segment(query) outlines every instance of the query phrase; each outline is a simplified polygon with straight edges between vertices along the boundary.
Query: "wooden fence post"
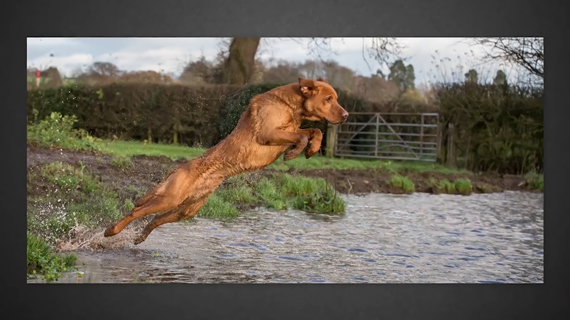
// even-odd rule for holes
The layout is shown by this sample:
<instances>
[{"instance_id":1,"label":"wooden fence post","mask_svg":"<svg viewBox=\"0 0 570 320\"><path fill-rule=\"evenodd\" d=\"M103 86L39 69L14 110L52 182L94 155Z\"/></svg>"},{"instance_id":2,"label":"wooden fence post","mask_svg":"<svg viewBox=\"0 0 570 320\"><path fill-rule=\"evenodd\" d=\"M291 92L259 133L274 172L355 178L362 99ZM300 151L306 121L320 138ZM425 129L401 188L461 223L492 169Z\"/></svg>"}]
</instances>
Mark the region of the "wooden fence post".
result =
<instances>
[{"instance_id":1,"label":"wooden fence post","mask_svg":"<svg viewBox=\"0 0 570 320\"><path fill-rule=\"evenodd\" d=\"M456 167L456 156L454 140L455 134L454 124L449 122L448 127L448 139L447 152L447 156L446 165L450 167Z\"/></svg>"},{"instance_id":2,"label":"wooden fence post","mask_svg":"<svg viewBox=\"0 0 570 320\"><path fill-rule=\"evenodd\" d=\"M443 137L445 136L444 131L445 127L442 123L438 123L437 135L436 142L437 142L436 147L436 162L441 164L445 164L444 155L444 141Z\"/></svg>"},{"instance_id":3,"label":"wooden fence post","mask_svg":"<svg viewBox=\"0 0 570 320\"><path fill-rule=\"evenodd\" d=\"M330 158L334 157L334 151L336 144L336 137L337 125L327 124L327 130L326 143L325 156Z\"/></svg>"},{"instance_id":4,"label":"wooden fence post","mask_svg":"<svg viewBox=\"0 0 570 320\"><path fill-rule=\"evenodd\" d=\"M173 130L174 130L173 137L173 144L178 145L179 143L179 129L180 125L177 121L174 125Z\"/></svg>"}]
</instances>

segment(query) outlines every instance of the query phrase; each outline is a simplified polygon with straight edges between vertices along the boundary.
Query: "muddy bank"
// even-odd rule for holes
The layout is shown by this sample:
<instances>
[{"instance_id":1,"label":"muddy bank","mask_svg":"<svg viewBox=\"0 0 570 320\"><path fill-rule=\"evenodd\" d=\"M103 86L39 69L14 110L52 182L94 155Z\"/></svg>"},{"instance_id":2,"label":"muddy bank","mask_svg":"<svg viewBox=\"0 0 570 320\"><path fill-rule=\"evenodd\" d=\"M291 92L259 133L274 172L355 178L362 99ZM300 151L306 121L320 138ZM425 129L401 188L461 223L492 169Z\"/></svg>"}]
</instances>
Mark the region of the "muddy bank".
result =
<instances>
[{"instance_id":1,"label":"muddy bank","mask_svg":"<svg viewBox=\"0 0 570 320\"><path fill-rule=\"evenodd\" d=\"M74 166L86 166L91 173L99 177L101 182L112 186L118 190L131 190L135 200L137 193L132 190L138 189L138 193L148 190L158 183L171 169L187 160L181 159L174 161L164 156L147 156L143 155L131 157L132 167L122 168L112 163L114 157L110 156L77 152L59 148L55 149L47 149L28 145L27 152L27 159L28 175L43 165L53 162L61 162L68 163ZM301 170L291 169L287 173L315 177L324 178L336 188L339 192L347 194L376 193L400 193L388 183L394 173L380 170L335 170L329 169ZM459 178L468 178L472 183L474 193L482 193L501 192L506 190L517 191L530 191L523 176L491 174L446 174L435 172L423 172L403 171L397 174L408 177L415 184L415 192L432 193L438 193L431 185L429 181L431 179L452 181ZM28 189L28 195L42 194L41 183L39 185ZM267 169L254 174L260 176L273 173L278 171Z\"/></svg>"},{"instance_id":2,"label":"muddy bank","mask_svg":"<svg viewBox=\"0 0 570 320\"><path fill-rule=\"evenodd\" d=\"M400 190L394 188L389 184L390 178L395 174L386 171L370 170L336 170L319 169L315 170L291 170L290 173L304 175L304 176L324 178L340 192L349 194L374 193L400 193ZM525 180L522 176L491 174L477 175L479 174L446 174L435 172L398 172L398 174L408 178L415 184L415 192L430 193L439 193L438 190L434 190L429 181L431 179L452 181L462 178L466 178L470 180L473 186L473 193L485 193L502 192L506 190L515 191L529 191Z\"/></svg>"}]
</instances>

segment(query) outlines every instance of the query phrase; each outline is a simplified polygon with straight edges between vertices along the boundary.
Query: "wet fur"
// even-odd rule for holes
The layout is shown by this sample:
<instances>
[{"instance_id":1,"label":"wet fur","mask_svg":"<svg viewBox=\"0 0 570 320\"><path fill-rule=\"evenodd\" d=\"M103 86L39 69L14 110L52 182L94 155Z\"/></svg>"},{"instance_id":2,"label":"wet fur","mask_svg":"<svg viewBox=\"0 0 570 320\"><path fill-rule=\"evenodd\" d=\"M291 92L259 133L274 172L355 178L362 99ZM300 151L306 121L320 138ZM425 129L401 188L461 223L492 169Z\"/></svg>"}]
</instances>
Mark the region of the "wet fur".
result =
<instances>
[{"instance_id":1,"label":"wet fur","mask_svg":"<svg viewBox=\"0 0 570 320\"><path fill-rule=\"evenodd\" d=\"M105 231L105 237L116 235L135 219L162 211L148 223L134 243L138 244L144 241L155 228L163 224L193 218L224 179L246 172L259 170L272 163L284 153L284 161L296 158L304 151L307 160L321 148L322 132L318 129L299 129L302 120L325 121L336 124L346 121L348 114L337 102L338 96L334 89L323 79L312 80L299 78L299 82L281 86L252 98L248 107L241 117L235 129L223 140L208 150L203 155L175 168L166 178L137 202L134 209L128 215Z\"/></svg>"}]
</instances>

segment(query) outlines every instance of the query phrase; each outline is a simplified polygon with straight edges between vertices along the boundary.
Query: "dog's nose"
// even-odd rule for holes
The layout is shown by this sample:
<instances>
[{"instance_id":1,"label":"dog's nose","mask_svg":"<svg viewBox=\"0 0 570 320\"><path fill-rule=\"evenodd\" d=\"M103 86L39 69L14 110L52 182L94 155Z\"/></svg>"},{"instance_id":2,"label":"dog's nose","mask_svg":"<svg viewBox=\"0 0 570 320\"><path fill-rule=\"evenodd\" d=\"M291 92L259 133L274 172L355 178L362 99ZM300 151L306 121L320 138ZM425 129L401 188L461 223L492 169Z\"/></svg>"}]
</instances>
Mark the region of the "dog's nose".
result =
<instances>
[{"instance_id":1,"label":"dog's nose","mask_svg":"<svg viewBox=\"0 0 570 320\"><path fill-rule=\"evenodd\" d=\"M347 111L343 111L342 116L345 121L346 121L349 115L349 113Z\"/></svg>"}]
</instances>

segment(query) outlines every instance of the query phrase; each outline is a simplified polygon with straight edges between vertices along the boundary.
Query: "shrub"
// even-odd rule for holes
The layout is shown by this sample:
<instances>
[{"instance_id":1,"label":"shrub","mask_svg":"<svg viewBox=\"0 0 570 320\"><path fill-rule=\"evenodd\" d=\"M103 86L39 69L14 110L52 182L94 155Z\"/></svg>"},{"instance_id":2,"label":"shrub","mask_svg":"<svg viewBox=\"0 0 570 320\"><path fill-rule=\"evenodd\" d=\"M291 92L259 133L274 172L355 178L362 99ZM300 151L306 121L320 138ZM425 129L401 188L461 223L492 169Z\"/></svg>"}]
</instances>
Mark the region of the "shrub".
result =
<instances>
[{"instance_id":1,"label":"shrub","mask_svg":"<svg viewBox=\"0 0 570 320\"><path fill-rule=\"evenodd\" d=\"M52 112L50 115L36 124L28 125L27 130L27 138L28 142L34 143L44 147L52 147L56 146L79 151L92 151L100 150L100 147L95 143L96 139L91 136L83 129L75 129L74 125L77 121L76 116L64 116L57 112Z\"/></svg>"},{"instance_id":2,"label":"shrub","mask_svg":"<svg viewBox=\"0 0 570 320\"><path fill-rule=\"evenodd\" d=\"M27 237L27 268L28 274L41 274L42 278L48 281L56 281L59 279L61 272L69 271L75 269L72 267L76 264L77 258L75 255L71 254L63 256L53 253L48 244L40 238L28 232Z\"/></svg>"}]
</instances>

